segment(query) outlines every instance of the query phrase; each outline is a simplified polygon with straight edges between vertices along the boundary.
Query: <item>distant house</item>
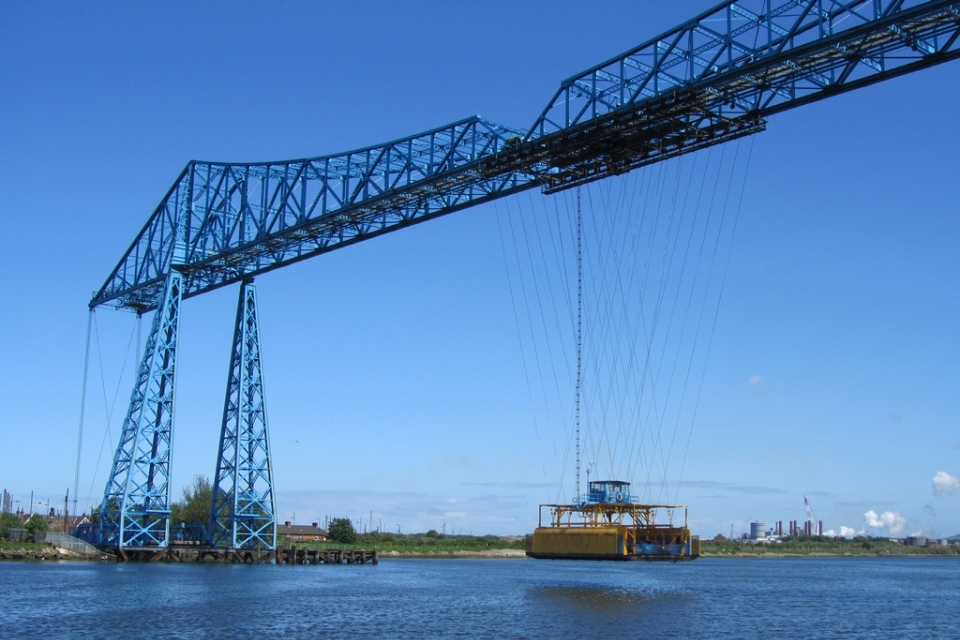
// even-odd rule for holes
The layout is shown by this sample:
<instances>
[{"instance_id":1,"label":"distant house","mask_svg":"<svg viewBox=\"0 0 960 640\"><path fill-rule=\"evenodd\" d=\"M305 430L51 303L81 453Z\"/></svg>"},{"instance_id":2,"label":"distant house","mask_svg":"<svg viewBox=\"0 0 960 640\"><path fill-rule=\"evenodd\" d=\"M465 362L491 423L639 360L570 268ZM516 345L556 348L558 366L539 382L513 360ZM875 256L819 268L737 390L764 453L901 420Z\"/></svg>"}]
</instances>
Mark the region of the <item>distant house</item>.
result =
<instances>
[{"instance_id":1,"label":"distant house","mask_svg":"<svg viewBox=\"0 0 960 640\"><path fill-rule=\"evenodd\" d=\"M62 514L52 514L46 517L48 524L48 529L51 531L69 533L75 530L80 524L88 524L90 521L88 516L84 515L63 517Z\"/></svg>"},{"instance_id":2,"label":"distant house","mask_svg":"<svg viewBox=\"0 0 960 640\"><path fill-rule=\"evenodd\" d=\"M293 525L289 520L284 523L277 526L277 535L292 541L325 541L327 538L327 531L318 527L318 523L312 523L309 525Z\"/></svg>"}]
</instances>

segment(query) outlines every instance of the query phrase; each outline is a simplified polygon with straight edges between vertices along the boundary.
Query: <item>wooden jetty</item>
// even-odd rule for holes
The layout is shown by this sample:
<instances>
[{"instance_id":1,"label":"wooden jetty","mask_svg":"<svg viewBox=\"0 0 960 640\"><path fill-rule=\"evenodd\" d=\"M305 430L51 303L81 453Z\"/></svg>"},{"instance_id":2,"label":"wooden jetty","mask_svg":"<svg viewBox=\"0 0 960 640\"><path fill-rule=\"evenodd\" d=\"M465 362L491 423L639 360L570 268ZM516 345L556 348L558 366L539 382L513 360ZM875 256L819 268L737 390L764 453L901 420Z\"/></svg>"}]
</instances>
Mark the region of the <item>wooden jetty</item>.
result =
<instances>
[{"instance_id":1,"label":"wooden jetty","mask_svg":"<svg viewBox=\"0 0 960 640\"><path fill-rule=\"evenodd\" d=\"M236 549L209 547L202 547L186 544L175 544L164 548L150 547L127 547L115 549L117 562L211 562L227 564L325 565L336 564L379 564L378 550L323 549L290 547L270 550L264 549Z\"/></svg>"}]
</instances>

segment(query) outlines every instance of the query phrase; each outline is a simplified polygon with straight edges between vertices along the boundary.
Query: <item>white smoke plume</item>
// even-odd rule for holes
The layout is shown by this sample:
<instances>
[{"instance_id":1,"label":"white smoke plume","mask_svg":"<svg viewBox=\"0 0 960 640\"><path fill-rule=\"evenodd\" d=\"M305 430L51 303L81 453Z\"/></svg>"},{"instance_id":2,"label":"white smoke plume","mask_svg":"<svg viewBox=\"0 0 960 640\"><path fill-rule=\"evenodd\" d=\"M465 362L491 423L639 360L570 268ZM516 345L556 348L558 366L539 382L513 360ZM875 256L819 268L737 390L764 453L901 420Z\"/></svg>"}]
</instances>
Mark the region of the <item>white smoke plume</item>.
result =
<instances>
[{"instance_id":1,"label":"white smoke plume","mask_svg":"<svg viewBox=\"0 0 960 640\"><path fill-rule=\"evenodd\" d=\"M840 526L839 532L833 529L826 530L823 535L830 537L840 537L850 539L859 536L866 535L866 528L856 529L845 526Z\"/></svg>"},{"instance_id":2,"label":"white smoke plume","mask_svg":"<svg viewBox=\"0 0 960 640\"><path fill-rule=\"evenodd\" d=\"M934 494L939 495L952 493L960 489L960 478L954 476L943 470L939 470L932 479L933 489Z\"/></svg>"},{"instance_id":3,"label":"white smoke plume","mask_svg":"<svg viewBox=\"0 0 960 640\"><path fill-rule=\"evenodd\" d=\"M897 512L886 511L878 515L875 511L871 510L864 514L865 524L869 527L888 530L890 534L896 536L903 532L907 524L906 519Z\"/></svg>"}]
</instances>

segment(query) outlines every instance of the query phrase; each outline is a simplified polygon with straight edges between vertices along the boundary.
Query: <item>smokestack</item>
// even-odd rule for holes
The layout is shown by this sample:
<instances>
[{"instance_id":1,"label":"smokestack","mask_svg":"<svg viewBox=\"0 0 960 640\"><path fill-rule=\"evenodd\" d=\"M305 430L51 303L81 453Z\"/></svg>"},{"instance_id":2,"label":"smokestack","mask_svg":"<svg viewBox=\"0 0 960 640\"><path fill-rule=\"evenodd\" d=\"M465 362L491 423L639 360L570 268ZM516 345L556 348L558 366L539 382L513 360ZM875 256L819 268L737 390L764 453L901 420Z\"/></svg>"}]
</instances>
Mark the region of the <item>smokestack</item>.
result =
<instances>
[{"instance_id":1,"label":"smokestack","mask_svg":"<svg viewBox=\"0 0 960 640\"><path fill-rule=\"evenodd\" d=\"M818 523L818 534L819 536L823 536L823 532L824 528L822 519Z\"/></svg>"}]
</instances>

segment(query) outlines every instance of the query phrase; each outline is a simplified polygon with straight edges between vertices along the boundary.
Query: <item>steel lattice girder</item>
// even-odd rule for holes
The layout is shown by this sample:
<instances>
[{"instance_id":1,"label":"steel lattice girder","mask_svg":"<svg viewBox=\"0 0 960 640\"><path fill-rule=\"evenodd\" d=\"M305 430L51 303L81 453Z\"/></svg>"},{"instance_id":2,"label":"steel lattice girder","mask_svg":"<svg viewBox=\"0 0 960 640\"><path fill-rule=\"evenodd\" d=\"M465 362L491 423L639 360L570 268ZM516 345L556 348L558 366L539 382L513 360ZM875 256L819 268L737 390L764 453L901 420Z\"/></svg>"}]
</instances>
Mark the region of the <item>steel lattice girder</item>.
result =
<instances>
[{"instance_id":1,"label":"steel lattice girder","mask_svg":"<svg viewBox=\"0 0 960 640\"><path fill-rule=\"evenodd\" d=\"M557 94L529 132L528 139L497 159L488 172L511 171L539 174L546 192L553 192L763 130L766 116L866 85L959 57L960 3L939 0L931 2L892 0L841 2L834 0L740 0L723 4L676 29L564 82Z\"/></svg>"},{"instance_id":2,"label":"steel lattice girder","mask_svg":"<svg viewBox=\"0 0 960 640\"><path fill-rule=\"evenodd\" d=\"M738 0L726 2L692 20L625 53L565 81L528 133L528 139L540 138L679 90L690 91L716 116L729 119L764 116L957 56L956 43L960 28L960 3L943 0L922 2L918 0Z\"/></svg>"},{"instance_id":3,"label":"steel lattice girder","mask_svg":"<svg viewBox=\"0 0 960 640\"><path fill-rule=\"evenodd\" d=\"M247 279L241 286L220 439L210 517L212 537L215 546L239 549L274 549L276 544L275 503L260 350L259 329L255 286Z\"/></svg>"},{"instance_id":4,"label":"steel lattice girder","mask_svg":"<svg viewBox=\"0 0 960 640\"><path fill-rule=\"evenodd\" d=\"M473 117L420 135L335 156L260 164L226 164L190 161L90 305L94 307L107 303L144 310L156 307L163 278L170 264L184 264L184 297L238 281L246 277L399 228L532 186L530 179L520 176L481 177L476 169L480 159L500 151L510 140L518 140L525 134Z\"/></svg>"},{"instance_id":5,"label":"steel lattice girder","mask_svg":"<svg viewBox=\"0 0 960 640\"><path fill-rule=\"evenodd\" d=\"M155 314L109 478L106 486L99 519L102 545L124 547L152 545L162 546L166 544L170 498L170 468L174 421L174 391L180 308L183 275L174 268L166 276L160 308Z\"/></svg>"},{"instance_id":6,"label":"steel lattice girder","mask_svg":"<svg viewBox=\"0 0 960 640\"><path fill-rule=\"evenodd\" d=\"M940 0L731 0L624 54L566 80L528 133L473 118L405 139L344 154L294 161L255 164L189 163L91 303L91 308L105 304L144 310L157 307L165 275L171 264L184 264L184 298L406 226L540 185L549 193L763 130L765 116L960 56L960 2Z\"/></svg>"}]
</instances>

